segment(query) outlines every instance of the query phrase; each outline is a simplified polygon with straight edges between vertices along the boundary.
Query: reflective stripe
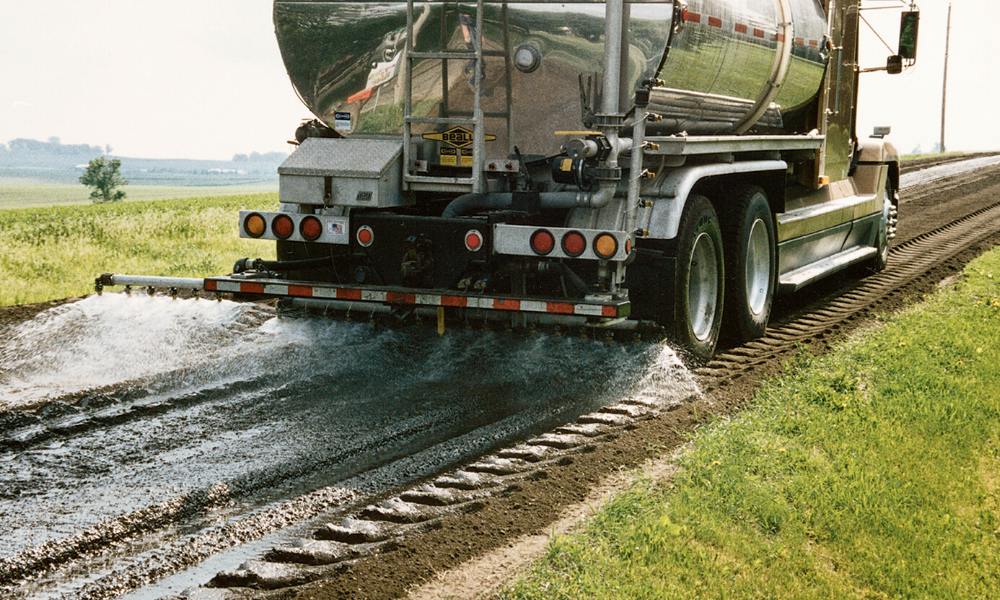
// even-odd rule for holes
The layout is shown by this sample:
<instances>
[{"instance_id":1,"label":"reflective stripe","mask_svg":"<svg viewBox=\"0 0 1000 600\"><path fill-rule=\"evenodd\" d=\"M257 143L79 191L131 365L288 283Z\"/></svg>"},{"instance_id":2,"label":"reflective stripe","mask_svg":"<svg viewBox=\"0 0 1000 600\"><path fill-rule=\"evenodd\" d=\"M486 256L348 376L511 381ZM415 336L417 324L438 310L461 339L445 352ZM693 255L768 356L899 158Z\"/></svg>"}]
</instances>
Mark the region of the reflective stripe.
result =
<instances>
[{"instance_id":1,"label":"reflective stripe","mask_svg":"<svg viewBox=\"0 0 1000 600\"><path fill-rule=\"evenodd\" d=\"M520 310L530 312L547 312L547 302L532 301L522 300L520 303Z\"/></svg>"},{"instance_id":2,"label":"reflective stripe","mask_svg":"<svg viewBox=\"0 0 1000 600\"><path fill-rule=\"evenodd\" d=\"M617 317L621 306L588 303L554 302L537 300L429 294L333 287L284 284L267 282L237 281L226 279L205 279L204 288L209 291L268 295L383 303L528 312L612 318Z\"/></svg>"},{"instance_id":3,"label":"reflective stripe","mask_svg":"<svg viewBox=\"0 0 1000 600\"><path fill-rule=\"evenodd\" d=\"M467 298L458 296L441 296L441 306L460 307L466 307L467 303Z\"/></svg>"},{"instance_id":4,"label":"reflective stripe","mask_svg":"<svg viewBox=\"0 0 1000 600\"><path fill-rule=\"evenodd\" d=\"M521 307L521 303L519 300L501 299L493 299L493 309L499 310L520 311Z\"/></svg>"},{"instance_id":5,"label":"reflective stripe","mask_svg":"<svg viewBox=\"0 0 1000 600\"><path fill-rule=\"evenodd\" d=\"M589 316L603 316L603 306L597 305L579 304L575 305L574 314Z\"/></svg>"},{"instance_id":6,"label":"reflective stripe","mask_svg":"<svg viewBox=\"0 0 1000 600\"><path fill-rule=\"evenodd\" d=\"M574 305L570 303L550 302L547 306L547 312L551 313L560 314L574 314Z\"/></svg>"},{"instance_id":7,"label":"reflective stripe","mask_svg":"<svg viewBox=\"0 0 1000 600\"><path fill-rule=\"evenodd\" d=\"M274 295L288 295L289 286L283 285L270 284L263 286L263 291L262 293ZM246 285L254 285L252 284L243 284Z\"/></svg>"}]
</instances>

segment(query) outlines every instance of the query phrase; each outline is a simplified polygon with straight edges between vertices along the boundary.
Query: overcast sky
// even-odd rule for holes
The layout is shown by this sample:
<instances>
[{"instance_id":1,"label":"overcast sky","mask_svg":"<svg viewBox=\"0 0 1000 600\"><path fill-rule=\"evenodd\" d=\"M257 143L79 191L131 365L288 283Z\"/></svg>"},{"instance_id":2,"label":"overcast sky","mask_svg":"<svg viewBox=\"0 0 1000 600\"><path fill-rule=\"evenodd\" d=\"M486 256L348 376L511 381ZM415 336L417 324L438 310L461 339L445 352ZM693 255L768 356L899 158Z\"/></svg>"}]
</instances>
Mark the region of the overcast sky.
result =
<instances>
[{"instance_id":1,"label":"overcast sky","mask_svg":"<svg viewBox=\"0 0 1000 600\"><path fill-rule=\"evenodd\" d=\"M234 153L284 151L300 120L312 117L297 98L285 74L273 32L271 0L172 0L163 3L134 0L0 0L0 144L16 138L45 139L58 136L64 144L110 145L115 155L132 157L230 159ZM868 135L874 125L892 125L891 139L905 153L919 146L927 152L939 141L947 0L922 0L918 65L905 74L894 76L878 73L862 75L859 135ZM987 49L1000 19L1000 0L954 0L948 84L947 150L1000 149L1000 118L986 112L1000 97L1000 72ZM893 48L898 38L898 10L874 10L863 13ZM863 66L883 65L887 50L872 34L863 31ZM901 0L866 0L865 6L901 6Z\"/></svg>"}]
</instances>

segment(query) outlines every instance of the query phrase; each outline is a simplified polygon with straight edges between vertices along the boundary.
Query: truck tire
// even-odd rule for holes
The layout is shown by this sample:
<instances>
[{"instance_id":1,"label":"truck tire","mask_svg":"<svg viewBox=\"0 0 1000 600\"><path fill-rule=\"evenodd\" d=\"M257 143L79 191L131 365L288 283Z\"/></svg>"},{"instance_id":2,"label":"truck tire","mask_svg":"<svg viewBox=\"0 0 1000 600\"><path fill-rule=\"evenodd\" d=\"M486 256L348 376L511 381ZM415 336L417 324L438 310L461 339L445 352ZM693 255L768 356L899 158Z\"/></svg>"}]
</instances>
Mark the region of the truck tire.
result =
<instances>
[{"instance_id":1,"label":"truck tire","mask_svg":"<svg viewBox=\"0 0 1000 600\"><path fill-rule=\"evenodd\" d=\"M877 251L874 257L868 262L867 267L870 272L875 273L883 271L887 264L890 244L889 233L891 212L893 208L892 201L893 195L893 191L891 182L887 181L883 193L883 205L875 236L875 247Z\"/></svg>"},{"instance_id":2,"label":"truck tire","mask_svg":"<svg viewBox=\"0 0 1000 600\"><path fill-rule=\"evenodd\" d=\"M772 212L762 188L752 186L740 191L731 209L721 213L720 217L725 251L726 286L724 330L726 335L741 343L763 336L769 320L776 283L776 262L775 227Z\"/></svg>"},{"instance_id":3,"label":"truck tire","mask_svg":"<svg viewBox=\"0 0 1000 600\"><path fill-rule=\"evenodd\" d=\"M677 242L675 279L673 302L674 307L672 322L669 326L674 338L685 348L700 359L707 360L714 354L722 324L725 272L722 237L718 219L711 203L703 196L691 195L680 219Z\"/></svg>"}]
</instances>

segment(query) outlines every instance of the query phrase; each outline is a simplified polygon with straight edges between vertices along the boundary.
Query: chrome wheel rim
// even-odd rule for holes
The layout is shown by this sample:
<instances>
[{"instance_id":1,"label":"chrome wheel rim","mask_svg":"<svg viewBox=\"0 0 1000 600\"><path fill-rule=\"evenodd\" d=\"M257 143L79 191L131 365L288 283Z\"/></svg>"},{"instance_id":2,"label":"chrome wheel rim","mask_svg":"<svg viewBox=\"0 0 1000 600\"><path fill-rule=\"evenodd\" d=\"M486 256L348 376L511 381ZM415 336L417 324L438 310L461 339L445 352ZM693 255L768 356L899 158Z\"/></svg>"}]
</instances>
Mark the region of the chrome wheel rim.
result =
<instances>
[{"instance_id":1,"label":"chrome wheel rim","mask_svg":"<svg viewBox=\"0 0 1000 600\"><path fill-rule=\"evenodd\" d=\"M747 245L747 253L744 273L747 305L751 313L755 315L761 315L765 308L770 286L770 275L772 271L771 258L769 248L770 242L766 224L760 219L756 219L752 225Z\"/></svg>"},{"instance_id":2,"label":"chrome wheel rim","mask_svg":"<svg viewBox=\"0 0 1000 600\"><path fill-rule=\"evenodd\" d=\"M694 337L703 342L709 338L713 328L719 293L719 279L718 258L715 246L710 236L706 233L700 233L696 238L692 248L689 274L688 297L689 323Z\"/></svg>"}]
</instances>

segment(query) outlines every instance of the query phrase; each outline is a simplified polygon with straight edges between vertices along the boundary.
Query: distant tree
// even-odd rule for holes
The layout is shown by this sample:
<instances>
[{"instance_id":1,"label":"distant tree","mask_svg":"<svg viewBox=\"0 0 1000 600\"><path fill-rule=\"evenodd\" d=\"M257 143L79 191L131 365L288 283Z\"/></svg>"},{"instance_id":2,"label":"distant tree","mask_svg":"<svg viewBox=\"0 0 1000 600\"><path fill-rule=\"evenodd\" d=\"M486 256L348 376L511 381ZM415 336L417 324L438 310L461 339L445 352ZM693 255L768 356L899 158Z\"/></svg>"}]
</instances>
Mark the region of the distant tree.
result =
<instances>
[{"instance_id":1,"label":"distant tree","mask_svg":"<svg viewBox=\"0 0 1000 600\"><path fill-rule=\"evenodd\" d=\"M86 186L94 188L91 192L90 197L95 203L109 202L122 200L126 195L123 190L116 190L117 187L127 185L130 181L122 179L119 171L122 162L118 159L106 160L103 156L91 160L84 174L78 180Z\"/></svg>"}]
</instances>

